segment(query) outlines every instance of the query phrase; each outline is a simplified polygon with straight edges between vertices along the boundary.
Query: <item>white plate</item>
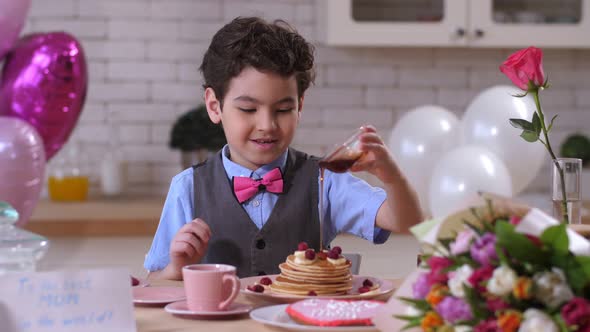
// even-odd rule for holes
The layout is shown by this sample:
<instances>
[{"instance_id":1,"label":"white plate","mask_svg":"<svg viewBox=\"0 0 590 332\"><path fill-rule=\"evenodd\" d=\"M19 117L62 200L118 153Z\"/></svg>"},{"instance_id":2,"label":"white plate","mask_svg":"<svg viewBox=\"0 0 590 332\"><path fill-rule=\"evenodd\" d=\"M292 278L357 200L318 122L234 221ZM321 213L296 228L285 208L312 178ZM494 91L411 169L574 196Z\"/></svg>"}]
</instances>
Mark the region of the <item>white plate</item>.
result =
<instances>
[{"instance_id":1,"label":"white plate","mask_svg":"<svg viewBox=\"0 0 590 332\"><path fill-rule=\"evenodd\" d=\"M253 297L257 300L263 300L276 303L290 303L308 298L324 298L343 299L366 300L375 298L392 292L395 288L392 282L385 280L373 277L353 275L353 287L348 294L342 295L318 296L308 296L294 295L274 293L270 290L266 290L262 293L258 293L248 290L247 287L259 282L260 279L264 277L269 277L273 282L278 275L272 275L249 277L240 279L241 287L240 291L245 295ZM358 288L361 287L365 279L371 280L374 284L378 284L380 286L377 290L362 294L358 292Z\"/></svg>"},{"instance_id":2,"label":"white plate","mask_svg":"<svg viewBox=\"0 0 590 332\"><path fill-rule=\"evenodd\" d=\"M184 288L180 287L132 287L133 302L136 304L145 305L162 305L183 300L186 298Z\"/></svg>"},{"instance_id":3,"label":"white plate","mask_svg":"<svg viewBox=\"0 0 590 332\"><path fill-rule=\"evenodd\" d=\"M325 327L305 325L297 323L291 319L285 311L288 304L283 304L281 305L276 305L258 308L250 312L250 317L254 320L270 326L280 327L292 331L313 331L328 332L332 331L337 332L359 332L378 331L375 326L349 326Z\"/></svg>"},{"instance_id":4,"label":"white plate","mask_svg":"<svg viewBox=\"0 0 590 332\"><path fill-rule=\"evenodd\" d=\"M208 319L239 315L248 313L252 309L251 305L235 302L230 305L226 310L222 311L193 311L189 310L186 301L181 301L175 302L166 305L164 309L168 312L172 314L186 318L201 319Z\"/></svg>"}]
</instances>

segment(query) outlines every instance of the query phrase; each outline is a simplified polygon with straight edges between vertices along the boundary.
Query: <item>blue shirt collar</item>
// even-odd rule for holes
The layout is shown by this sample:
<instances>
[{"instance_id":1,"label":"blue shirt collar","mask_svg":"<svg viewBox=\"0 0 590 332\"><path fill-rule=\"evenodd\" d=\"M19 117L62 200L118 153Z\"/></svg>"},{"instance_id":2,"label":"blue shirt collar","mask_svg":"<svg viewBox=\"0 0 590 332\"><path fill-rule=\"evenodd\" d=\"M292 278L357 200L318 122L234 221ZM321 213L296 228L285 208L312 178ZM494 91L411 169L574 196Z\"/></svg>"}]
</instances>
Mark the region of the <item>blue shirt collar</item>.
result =
<instances>
[{"instance_id":1,"label":"blue shirt collar","mask_svg":"<svg viewBox=\"0 0 590 332\"><path fill-rule=\"evenodd\" d=\"M264 165L256 170L253 171L243 166L236 163L229 159L229 147L226 143L222 150L222 160L225 171L229 179L235 176L241 176L250 177L254 179L258 179L263 177L266 173L275 168L278 167L280 168L282 173L284 174L288 155L288 149L280 156L269 164Z\"/></svg>"}]
</instances>

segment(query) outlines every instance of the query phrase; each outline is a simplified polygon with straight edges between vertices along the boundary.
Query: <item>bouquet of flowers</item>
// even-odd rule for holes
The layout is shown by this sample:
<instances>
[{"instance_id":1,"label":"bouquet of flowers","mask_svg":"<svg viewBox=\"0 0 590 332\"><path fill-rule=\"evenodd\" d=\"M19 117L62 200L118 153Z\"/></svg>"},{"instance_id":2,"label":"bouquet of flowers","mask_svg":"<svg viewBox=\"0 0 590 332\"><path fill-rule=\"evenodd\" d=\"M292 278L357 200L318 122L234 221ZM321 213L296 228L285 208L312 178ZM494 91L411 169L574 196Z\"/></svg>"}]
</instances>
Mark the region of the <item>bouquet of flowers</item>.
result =
<instances>
[{"instance_id":1,"label":"bouquet of flowers","mask_svg":"<svg viewBox=\"0 0 590 332\"><path fill-rule=\"evenodd\" d=\"M376 318L376 325L384 330L414 329L424 331L522 331L590 331L590 243L538 209L531 209L524 215L508 208L498 212L490 201L487 205L457 214L441 223L430 254L423 256L419 269L409 277L391 299L390 311L380 315L387 315L396 322L380 323ZM464 217L468 212L473 218Z\"/></svg>"}]
</instances>

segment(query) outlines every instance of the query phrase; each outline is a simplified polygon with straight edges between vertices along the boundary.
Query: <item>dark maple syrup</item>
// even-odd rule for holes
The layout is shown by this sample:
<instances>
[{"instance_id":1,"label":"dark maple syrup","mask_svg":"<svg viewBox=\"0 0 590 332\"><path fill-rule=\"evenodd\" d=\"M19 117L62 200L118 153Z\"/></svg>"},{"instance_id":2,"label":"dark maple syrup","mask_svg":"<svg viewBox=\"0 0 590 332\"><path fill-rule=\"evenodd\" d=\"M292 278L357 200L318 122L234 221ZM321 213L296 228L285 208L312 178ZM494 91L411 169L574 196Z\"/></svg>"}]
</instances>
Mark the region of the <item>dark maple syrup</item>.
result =
<instances>
[{"instance_id":1,"label":"dark maple syrup","mask_svg":"<svg viewBox=\"0 0 590 332\"><path fill-rule=\"evenodd\" d=\"M329 155L323 158L319 162L319 167L323 169L327 169L333 172L338 173L343 173L349 170L350 168L362 155L361 151L352 150L344 146L337 149Z\"/></svg>"}]
</instances>

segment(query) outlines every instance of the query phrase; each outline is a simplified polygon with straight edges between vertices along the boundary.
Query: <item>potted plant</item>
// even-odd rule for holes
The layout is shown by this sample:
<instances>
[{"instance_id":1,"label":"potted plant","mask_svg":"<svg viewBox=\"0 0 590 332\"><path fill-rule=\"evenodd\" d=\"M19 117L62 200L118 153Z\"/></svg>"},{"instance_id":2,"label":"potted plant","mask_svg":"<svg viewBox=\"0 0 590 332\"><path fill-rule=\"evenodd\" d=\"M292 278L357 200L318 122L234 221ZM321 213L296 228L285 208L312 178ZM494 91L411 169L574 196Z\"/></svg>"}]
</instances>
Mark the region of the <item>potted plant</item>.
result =
<instances>
[{"instance_id":1,"label":"potted plant","mask_svg":"<svg viewBox=\"0 0 590 332\"><path fill-rule=\"evenodd\" d=\"M583 167L581 177L582 199L586 200L590 200L590 139L582 134L576 133L568 136L562 144L560 148L560 153L562 157L571 158L577 158L582 159L582 163Z\"/></svg>"},{"instance_id":2,"label":"potted plant","mask_svg":"<svg viewBox=\"0 0 590 332\"><path fill-rule=\"evenodd\" d=\"M225 135L221 126L213 123L209 119L205 105L201 104L183 114L177 119L172 128L169 145L173 149L180 149L183 168L187 168L193 165L204 161L208 156L222 148L226 143Z\"/></svg>"}]
</instances>

